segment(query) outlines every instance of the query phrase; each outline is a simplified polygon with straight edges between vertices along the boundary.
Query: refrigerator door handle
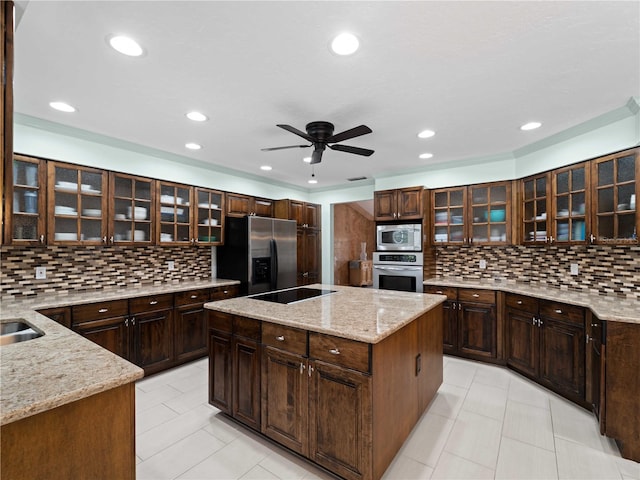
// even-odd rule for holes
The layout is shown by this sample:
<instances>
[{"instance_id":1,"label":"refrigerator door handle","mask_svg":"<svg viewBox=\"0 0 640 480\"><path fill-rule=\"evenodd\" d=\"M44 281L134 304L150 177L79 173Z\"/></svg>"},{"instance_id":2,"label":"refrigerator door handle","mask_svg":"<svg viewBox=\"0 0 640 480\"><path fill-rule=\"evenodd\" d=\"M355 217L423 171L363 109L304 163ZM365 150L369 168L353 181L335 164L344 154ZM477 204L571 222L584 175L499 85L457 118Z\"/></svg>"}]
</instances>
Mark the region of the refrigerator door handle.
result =
<instances>
[{"instance_id":1,"label":"refrigerator door handle","mask_svg":"<svg viewBox=\"0 0 640 480\"><path fill-rule=\"evenodd\" d=\"M277 245L275 240L271 238L270 243L271 266L271 270L270 289L274 291L277 287L278 271L278 258Z\"/></svg>"}]
</instances>

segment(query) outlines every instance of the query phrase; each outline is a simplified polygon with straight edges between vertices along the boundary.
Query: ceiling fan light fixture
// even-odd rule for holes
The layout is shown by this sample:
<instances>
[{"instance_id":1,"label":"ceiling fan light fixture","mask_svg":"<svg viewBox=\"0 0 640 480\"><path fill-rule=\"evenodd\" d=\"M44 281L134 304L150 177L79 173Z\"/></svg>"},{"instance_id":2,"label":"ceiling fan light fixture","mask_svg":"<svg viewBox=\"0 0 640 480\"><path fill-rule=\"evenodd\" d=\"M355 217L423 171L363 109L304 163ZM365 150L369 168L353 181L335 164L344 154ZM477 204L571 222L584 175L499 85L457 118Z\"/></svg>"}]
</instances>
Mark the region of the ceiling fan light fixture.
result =
<instances>
[{"instance_id":1,"label":"ceiling fan light fixture","mask_svg":"<svg viewBox=\"0 0 640 480\"><path fill-rule=\"evenodd\" d=\"M359 47L359 42L358 38L354 35L350 33L341 33L334 38L331 43L331 47L332 51L338 55L345 56L351 55L357 51Z\"/></svg>"},{"instance_id":2,"label":"ceiling fan light fixture","mask_svg":"<svg viewBox=\"0 0 640 480\"><path fill-rule=\"evenodd\" d=\"M272 167L268 165L262 165L260 168L261 170L266 171L271 171L272 169Z\"/></svg>"},{"instance_id":3,"label":"ceiling fan light fixture","mask_svg":"<svg viewBox=\"0 0 640 480\"><path fill-rule=\"evenodd\" d=\"M311 163L312 159L309 155L309 157L304 157L303 160L305 163Z\"/></svg>"},{"instance_id":4,"label":"ceiling fan light fixture","mask_svg":"<svg viewBox=\"0 0 640 480\"><path fill-rule=\"evenodd\" d=\"M433 154L431 153L423 153L419 155L420 160L421 159L429 159L433 157Z\"/></svg>"},{"instance_id":5,"label":"ceiling fan light fixture","mask_svg":"<svg viewBox=\"0 0 640 480\"><path fill-rule=\"evenodd\" d=\"M186 142L185 146L187 149L194 150L199 150L203 147L199 144L191 142L187 143Z\"/></svg>"},{"instance_id":6,"label":"ceiling fan light fixture","mask_svg":"<svg viewBox=\"0 0 640 480\"><path fill-rule=\"evenodd\" d=\"M308 182L310 184L316 184L319 182L315 179L309 179Z\"/></svg>"},{"instance_id":7,"label":"ceiling fan light fixture","mask_svg":"<svg viewBox=\"0 0 640 480\"><path fill-rule=\"evenodd\" d=\"M67 113L71 113L76 112L76 108L65 102L58 101L54 101L49 103L49 106L54 109L63 112Z\"/></svg>"},{"instance_id":8,"label":"ceiling fan light fixture","mask_svg":"<svg viewBox=\"0 0 640 480\"><path fill-rule=\"evenodd\" d=\"M436 133L432 130L427 130L429 129L419 132L417 136L420 138L424 139L433 137L435 134Z\"/></svg>"},{"instance_id":9,"label":"ceiling fan light fixture","mask_svg":"<svg viewBox=\"0 0 640 480\"><path fill-rule=\"evenodd\" d=\"M519 128L523 131L527 131L536 129L541 127L542 124L539 122L529 122L523 125Z\"/></svg>"},{"instance_id":10,"label":"ceiling fan light fixture","mask_svg":"<svg viewBox=\"0 0 640 480\"><path fill-rule=\"evenodd\" d=\"M113 35L108 37L108 42L111 47L120 53L128 56L137 57L144 55L144 50L136 41L129 37L122 35Z\"/></svg>"},{"instance_id":11,"label":"ceiling fan light fixture","mask_svg":"<svg viewBox=\"0 0 640 480\"><path fill-rule=\"evenodd\" d=\"M207 116L197 111L192 111L185 114L187 118L193 121L199 122L203 122L209 119L208 118Z\"/></svg>"}]
</instances>

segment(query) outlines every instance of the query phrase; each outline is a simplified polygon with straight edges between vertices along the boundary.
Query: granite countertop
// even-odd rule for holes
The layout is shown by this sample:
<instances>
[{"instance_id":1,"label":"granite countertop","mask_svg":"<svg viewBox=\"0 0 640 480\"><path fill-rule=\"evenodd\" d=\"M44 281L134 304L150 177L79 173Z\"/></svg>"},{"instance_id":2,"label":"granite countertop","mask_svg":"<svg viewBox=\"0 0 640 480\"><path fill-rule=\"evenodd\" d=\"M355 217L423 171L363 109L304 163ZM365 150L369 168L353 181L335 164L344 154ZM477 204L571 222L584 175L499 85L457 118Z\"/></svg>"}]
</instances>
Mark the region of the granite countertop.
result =
<instances>
[{"instance_id":1,"label":"granite countertop","mask_svg":"<svg viewBox=\"0 0 640 480\"><path fill-rule=\"evenodd\" d=\"M530 296L546 300L555 301L588 308L601 320L640 324L640 301L612 296L607 296L573 291L541 286L510 282L503 282L488 280L465 280L445 277L425 280L424 285L436 286L487 289Z\"/></svg>"},{"instance_id":2,"label":"granite countertop","mask_svg":"<svg viewBox=\"0 0 640 480\"><path fill-rule=\"evenodd\" d=\"M432 295L417 293L331 285L314 284L306 287L311 288L336 290L333 294L317 297L292 304L279 304L246 297L241 297L206 303L205 307L214 310L341 337L368 343L377 343L446 300L445 295Z\"/></svg>"},{"instance_id":3,"label":"granite countertop","mask_svg":"<svg viewBox=\"0 0 640 480\"><path fill-rule=\"evenodd\" d=\"M44 295L26 299L12 300L3 299L0 314L0 323L16 319L23 320L45 335L20 343L0 346L0 425L4 425L134 381L143 377L142 369L35 311L37 309L50 308L158 294L238 284L232 280L215 279L210 281L184 283L122 289L100 290L98 295L94 292L85 292L62 295Z\"/></svg>"}]
</instances>

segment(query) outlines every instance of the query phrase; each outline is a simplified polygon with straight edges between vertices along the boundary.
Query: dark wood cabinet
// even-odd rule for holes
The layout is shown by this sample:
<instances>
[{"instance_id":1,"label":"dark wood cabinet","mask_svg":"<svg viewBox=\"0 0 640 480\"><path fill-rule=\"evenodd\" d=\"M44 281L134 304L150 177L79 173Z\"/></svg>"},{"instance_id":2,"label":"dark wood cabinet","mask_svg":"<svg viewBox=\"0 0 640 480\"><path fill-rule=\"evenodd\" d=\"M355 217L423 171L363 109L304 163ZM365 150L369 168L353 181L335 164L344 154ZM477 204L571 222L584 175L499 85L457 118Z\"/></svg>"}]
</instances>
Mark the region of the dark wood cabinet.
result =
<instances>
[{"instance_id":1,"label":"dark wood cabinet","mask_svg":"<svg viewBox=\"0 0 640 480\"><path fill-rule=\"evenodd\" d=\"M72 307L72 328L83 336L106 349L126 359L131 361L129 321L128 312L128 302L124 300L116 300Z\"/></svg>"},{"instance_id":2,"label":"dark wood cabinet","mask_svg":"<svg viewBox=\"0 0 640 480\"><path fill-rule=\"evenodd\" d=\"M209 354L209 403L228 415L232 415L233 381L232 382L233 368L232 327L233 320L232 315L219 312L210 312L208 314L209 336L208 344Z\"/></svg>"},{"instance_id":3,"label":"dark wood cabinet","mask_svg":"<svg viewBox=\"0 0 640 480\"><path fill-rule=\"evenodd\" d=\"M47 317L68 328L71 328L72 324L71 309L70 307L56 307L54 308L50 308L38 310L38 314L39 313Z\"/></svg>"},{"instance_id":4,"label":"dark wood cabinet","mask_svg":"<svg viewBox=\"0 0 640 480\"><path fill-rule=\"evenodd\" d=\"M193 227L195 232L195 243L199 245L220 245L224 242L225 204L225 196L223 192L199 187L194 187L194 204Z\"/></svg>"},{"instance_id":5,"label":"dark wood cabinet","mask_svg":"<svg viewBox=\"0 0 640 480\"><path fill-rule=\"evenodd\" d=\"M265 217L273 217L273 200L234 193L226 193L226 216L243 217L249 215L253 215Z\"/></svg>"},{"instance_id":6,"label":"dark wood cabinet","mask_svg":"<svg viewBox=\"0 0 640 480\"><path fill-rule=\"evenodd\" d=\"M158 217L155 208L155 190L156 182L152 179L111 172L109 176L109 207L108 212L103 212L104 217L108 217L108 243L122 245L152 245L156 239L155 231Z\"/></svg>"},{"instance_id":7,"label":"dark wood cabinet","mask_svg":"<svg viewBox=\"0 0 640 480\"><path fill-rule=\"evenodd\" d=\"M173 341L174 337L173 322L173 294L141 297L129 300L129 309L130 317L129 321L131 357L133 362L144 369L146 375L168 368L174 364Z\"/></svg>"},{"instance_id":8,"label":"dark wood cabinet","mask_svg":"<svg viewBox=\"0 0 640 480\"><path fill-rule=\"evenodd\" d=\"M585 394L587 403L591 405L591 409L598 419L601 434L605 434L605 427L604 423L606 402L604 397L605 389L605 363L605 348L604 339L606 326L606 322L601 320L592 312L588 311L585 325L587 329L586 340L586 389Z\"/></svg>"},{"instance_id":9,"label":"dark wood cabinet","mask_svg":"<svg viewBox=\"0 0 640 480\"><path fill-rule=\"evenodd\" d=\"M260 346L258 342L251 339L240 337L234 337L233 342L234 360L234 368L233 379L235 384L233 402L233 416L247 425L257 430L260 430L260 420L261 416L260 407L260 380L261 376L260 361Z\"/></svg>"},{"instance_id":10,"label":"dark wood cabinet","mask_svg":"<svg viewBox=\"0 0 640 480\"><path fill-rule=\"evenodd\" d=\"M556 302L534 299L522 295L506 294L506 301L506 359L509 366L581 405L585 402L585 330L584 323L585 313L583 308Z\"/></svg>"},{"instance_id":11,"label":"dark wood cabinet","mask_svg":"<svg viewBox=\"0 0 640 480\"><path fill-rule=\"evenodd\" d=\"M317 204L309 203L296 200L284 199L275 201L274 206L274 214L276 218L295 220L298 227L302 228L321 229L321 206Z\"/></svg>"},{"instance_id":12,"label":"dark wood cabinet","mask_svg":"<svg viewBox=\"0 0 640 480\"><path fill-rule=\"evenodd\" d=\"M208 301L210 296L208 288L176 293L175 298L174 326L175 358L176 362L180 363L202 357L207 354L207 316L204 307L204 303Z\"/></svg>"},{"instance_id":13,"label":"dark wood cabinet","mask_svg":"<svg viewBox=\"0 0 640 480\"><path fill-rule=\"evenodd\" d=\"M399 189L378 191L374 192L374 221L418 220L423 218L423 200L422 196L424 187L420 186Z\"/></svg>"},{"instance_id":14,"label":"dark wood cabinet","mask_svg":"<svg viewBox=\"0 0 640 480\"><path fill-rule=\"evenodd\" d=\"M156 230L156 244L163 245L189 245L195 243L194 232L192 221L193 198L191 186L171 182L157 181L156 196L157 196L156 207L156 216L159 220Z\"/></svg>"}]
</instances>

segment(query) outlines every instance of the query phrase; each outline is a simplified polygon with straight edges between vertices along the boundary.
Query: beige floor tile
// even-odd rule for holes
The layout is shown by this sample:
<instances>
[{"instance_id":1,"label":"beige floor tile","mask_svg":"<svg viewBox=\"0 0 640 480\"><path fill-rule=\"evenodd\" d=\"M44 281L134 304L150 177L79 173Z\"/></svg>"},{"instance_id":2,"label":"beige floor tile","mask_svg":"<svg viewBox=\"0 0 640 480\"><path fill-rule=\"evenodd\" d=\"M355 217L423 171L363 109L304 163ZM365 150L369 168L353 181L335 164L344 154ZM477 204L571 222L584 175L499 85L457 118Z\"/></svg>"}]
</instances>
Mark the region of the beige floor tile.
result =
<instances>
[{"instance_id":1,"label":"beige floor tile","mask_svg":"<svg viewBox=\"0 0 640 480\"><path fill-rule=\"evenodd\" d=\"M136 431L135 429L137 435L141 434L155 427L171 420L178 416L177 412L168 407L164 403L142 411L136 414Z\"/></svg>"},{"instance_id":2,"label":"beige floor tile","mask_svg":"<svg viewBox=\"0 0 640 480\"><path fill-rule=\"evenodd\" d=\"M549 392L543 388L515 374L510 383L508 397L511 400L541 408L550 409L549 400Z\"/></svg>"},{"instance_id":3,"label":"beige floor tile","mask_svg":"<svg viewBox=\"0 0 640 480\"><path fill-rule=\"evenodd\" d=\"M599 450L592 449L583 445L557 437L555 441L559 480L618 480L622 477L617 466L615 457L607 454Z\"/></svg>"},{"instance_id":4,"label":"beige floor tile","mask_svg":"<svg viewBox=\"0 0 640 480\"><path fill-rule=\"evenodd\" d=\"M248 472L241 477L242 480L279 480L279 477L270 472L261 466L257 465Z\"/></svg>"},{"instance_id":5,"label":"beige floor tile","mask_svg":"<svg viewBox=\"0 0 640 480\"><path fill-rule=\"evenodd\" d=\"M513 374L505 368L487 365L478 365L473 381L473 383L478 383L508 390Z\"/></svg>"},{"instance_id":6,"label":"beige floor tile","mask_svg":"<svg viewBox=\"0 0 640 480\"><path fill-rule=\"evenodd\" d=\"M397 455L382 477L383 480L411 479L412 480L426 480L430 479L433 473L433 469L426 465L404 455Z\"/></svg>"},{"instance_id":7,"label":"beige floor tile","mask_svg":"<svg viewBox=\"0 0 640 480\"><path fill-rule=\"evenodd\" d=\"M469 390L462 406L463 410L479 414L502 421L504 417L507 399L507 390L497 387L481 384L474 381Z\"/></svg>"},{"instance_id":8,"label":"beige floor tile","mask_svg":"<svg viewBox=\"0 0 640 480\"><path fill-rule=\"evenodd\" d=\"M462 410L456 420L453 428L445 445L445 451L486 467L494 471L496 464L499 450L502 422L480 415Z\"/></svg>"},{"instance_id":9,"label":"beige floor tile","mask_svg":"<svg viewBox=\"0 0 640 480\"><path fill-rule=\"evenodd\" d=\"M624 480L640 480L640 463L632 461L627 459L621 458L616 458L615 460L619 470Z\"/></svg>"},{"instance_id":10,"label":"beige floor tile","mask_svg":"<svg viewBox=\"0 0 640 480\"><path fill-rule=\"evenodd\" d=\"M509 400L507 404L503 427L501 435L551 451L555 449L553 432L550 411L545 409Z\"/></svg>"},{"instance_id":11,"label":"beige floor tile","mask_svg":"<svg viewBox=\"0 0 640 480\"><path fill-rule=\"evenodd\" d=\"M443 453L431 478L433 480L476 480L493 479L495 474L494 470L470 461L464 458L459 457L448 452Z\"/></svg>"},{"instance_id":12,"label":"beige floor tile","mask_svg":"<svg viewBox=\"0 0 640 480\"><path fill-rule=\"evenodd\" d=\"M551 396L550 401L554 435L577 443L583 444L592 448L603 451L603 444L594 415L588 411L559 397Z\"/></svg>"},{"instance_id":13,"label":"beige floor tile","mask_svg":"<svg viewBox=\"0 0 640 480\"><path fill-rule=\"evenodd\" d=\"M259 465L277 477L282 480L300 480L312 473L319 475L324 474L320 469L280 448L274 447L272 453L263 459Z\"/></svg>"},{"instance_id":14,"label":"beige floor tile","mask_svg":"<svg viewBox=\"0 0 640 480\"><path fill-rule=\"evenodd\" d=\"M427 412L422 417L399 452L399 453L431 467L435 466L453 427L454 421L445 417Z\"/></svg>"},{"instance_id":15,"label":"beige floor tile","mask_svg":"<svg viewBox=\"0 0 640 480\"><path fill-rule=\"evenodd\" d=\"M502 437L499 452L495 478L502 480L523 479L538 480L542 479L551 480L558 478L555 451L550 451L506 437Z\"/></svg>"},{"instance_id":16,"label":"beige floor tile","mask_svg":"<svg viewBox=\"0 0 640 480\"><path fill-rule=\"evenodd\" d=\"M443 369L444 383L468 389L472 382L475 375L476 369L475 365L471 362L464 363L456 359L451 359Z\"/></svg>"},{"instance_id":17,"label":"beige floor tile","mask_svg":"<svg viewBox=\"0 0 640 480\"><path fill-rule=\"evenodd\" d=\"M168 385L161 385L157 384L153 390L145 391L138 387L136 383L135 395L136 407L136 412L140 412L159 405L168 400L181 396L181 395L183 393Z\"/></svg>"},{"instance_id":18,"label":"beige floor tile","mask_svg":"<svg viewBox=\"0 0 640 480\"><path fill-rule=\"evenodd\" d=\"M438 390L428 409L429 413L437 414L451 419L455 419L461 409L467 395L467 389L454 385L443 383Z\"/></svg>"}]
</instances>

